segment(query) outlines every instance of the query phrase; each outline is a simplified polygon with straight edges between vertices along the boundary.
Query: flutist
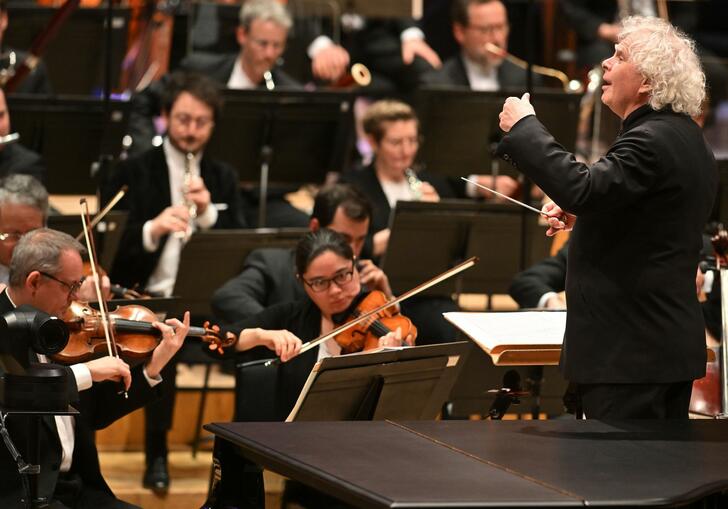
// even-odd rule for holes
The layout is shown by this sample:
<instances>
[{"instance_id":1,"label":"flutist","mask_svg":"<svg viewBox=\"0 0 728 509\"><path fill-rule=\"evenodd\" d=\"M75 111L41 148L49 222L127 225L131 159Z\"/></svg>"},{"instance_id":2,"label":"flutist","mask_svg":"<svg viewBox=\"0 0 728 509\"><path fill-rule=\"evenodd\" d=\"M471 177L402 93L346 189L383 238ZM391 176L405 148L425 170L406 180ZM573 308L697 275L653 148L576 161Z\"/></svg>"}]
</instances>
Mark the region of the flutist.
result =
<instances>
[{"instance_id":1,"label":"flutist","mask_svg":"<svg viewBox=\"0 0 728 509\"><path fill-rule=\"evenodd\" d=\"M560 365L565 378L576 384L585 416L589 418L687 418L693 380L705 375L706 355L703 318L695 293L695 268L698 264L702 229L709 216L716 192L717 173L713 156L698 125L690 118L699 114L705 91L705 79L692 42L665 21L653 18L629 18L623 23L613 56L603 62L602 101L622 119L622 131L604 158L589 166L578 162L558 144L538 120L527 96L508 98L500 115L500 126L506 133L497 151L540 186L554 201L542 209L549 217L549 235L560 229L573 230L569 244L566 289L568 317Z\"/></svg>"}]
</instances>

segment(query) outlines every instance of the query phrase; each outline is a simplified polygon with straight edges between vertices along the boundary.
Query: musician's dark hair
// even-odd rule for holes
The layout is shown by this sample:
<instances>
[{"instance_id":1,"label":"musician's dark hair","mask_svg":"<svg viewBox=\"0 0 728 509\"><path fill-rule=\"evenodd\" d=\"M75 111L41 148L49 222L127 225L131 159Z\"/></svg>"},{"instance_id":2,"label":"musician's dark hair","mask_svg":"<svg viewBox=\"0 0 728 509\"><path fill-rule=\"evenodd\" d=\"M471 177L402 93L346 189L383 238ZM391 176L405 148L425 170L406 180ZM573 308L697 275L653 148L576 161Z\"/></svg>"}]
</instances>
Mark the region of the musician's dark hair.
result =
<instances>
[{"instance_id":1,"label":"musician's dark hair","mask_svg":"<svg viewBox=\"0 0 728 509\"><path fill-rule=\"evenodd\" d=\"M204 103L212 109L215 118L217 118L223 106L223 100L220 90L220 86L215 82L209 78L201 74L192 72L176 71L169 76L162 97L162 110L168 114L170 113L174 104L181 93L186 92L190 94L200 101Z\"/></svg>"},{"instance_id":2,"label":"musician's dark hair","mask_svg":"<svg viewBox=\"0 0 728 509\"><path fill-rule=\"evenodd\" d=\"M347 218L357 222L361 222L371 218L372 214L372 208L370 203L366 197L359 191L351 185L340 183L326 186L320 189L315 198L311 219L317 219L321 227L325 228L332 224L337 210L341 208Z\"/></svg>"},{"instance_id":3,"label":"musician's dark hair","mask_svg":"<svg viewBox=\"0 0 728 509\"><path fill-rule=\"evenodd\" d=\"M464 27L468 26L470 22L468 12L468 8L470 4L479 5L494 2L501 2L501 0L453 0L451 6L451 21Z\"/></svg>"},{"instance_id":4,"label":"musician's dark hair","mask_svg":"<svg viewBox=\"0 0 728 509\"><path fill-rule=\"evenodd\" d=\"M353 250L343 235L331 230L323 228L313 232L309 232L298 242L295 253L295 258L297 273L300 277L305 273L309 266L317 257L326 252L330 251L343 258L349 260L354 260Z\"/></svg>"}]
</instances>

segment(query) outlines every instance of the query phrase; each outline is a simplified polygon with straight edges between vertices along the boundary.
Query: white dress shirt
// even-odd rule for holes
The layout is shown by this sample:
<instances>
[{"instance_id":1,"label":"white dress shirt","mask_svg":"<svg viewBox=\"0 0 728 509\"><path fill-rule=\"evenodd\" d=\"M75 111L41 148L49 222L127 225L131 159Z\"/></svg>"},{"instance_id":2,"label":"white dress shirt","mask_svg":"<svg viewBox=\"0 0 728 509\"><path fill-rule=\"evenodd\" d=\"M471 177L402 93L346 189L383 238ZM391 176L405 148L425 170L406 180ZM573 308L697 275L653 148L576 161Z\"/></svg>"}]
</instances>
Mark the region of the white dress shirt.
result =
<instances>
[{"instance_id":1,"label":"white dress shirt","mask_svg":"<svg viewBox=\"0 0 728 509\"><path fill-rule=\"evenodd\" d=\"M489 66L485 67L471 60L463 53L462 58L467 76L472 90L481 91L497 91L501 88L498 81L497 66Z\"/></svg>"},{"instance_id":2,"label":"white dress shirt","mask_svg":"<svg viewBox=\"0 0 728 509\"><path fill-rule=\"evenodd\" d=\"M169 297L173 291L179 265L180 254L185 240L173 235L169 235L159 260L146 285L147 290ZM172 145L166 137L163 146L169 174L171 205L184 205L184 197L183 193L186 161L186 156ZM199 214L192 224L193 229L209 229L216 223L218 216L217 208L211 203L206 209L204 214ZM159 247L161 239L153 239L151 232L152 219L144 223L142 235L144 249L149 252L155 252ZM198 153L193 160L191 172L195 176L200 176L199 166L202 154Z\"/></svg>"},{"instance_id":3,"label":"white dress shirt","mask_svg":"<svg viewBox=\"0 0 728 509\"><path fill-rule=\"evenodd\" d=\"M230 77L227 83L227 88L243 90L253 89L258 88L256 84L252 82L242 67L241 60L240 58L236 58L234 66Z\"/></svg>"}]
</instances>

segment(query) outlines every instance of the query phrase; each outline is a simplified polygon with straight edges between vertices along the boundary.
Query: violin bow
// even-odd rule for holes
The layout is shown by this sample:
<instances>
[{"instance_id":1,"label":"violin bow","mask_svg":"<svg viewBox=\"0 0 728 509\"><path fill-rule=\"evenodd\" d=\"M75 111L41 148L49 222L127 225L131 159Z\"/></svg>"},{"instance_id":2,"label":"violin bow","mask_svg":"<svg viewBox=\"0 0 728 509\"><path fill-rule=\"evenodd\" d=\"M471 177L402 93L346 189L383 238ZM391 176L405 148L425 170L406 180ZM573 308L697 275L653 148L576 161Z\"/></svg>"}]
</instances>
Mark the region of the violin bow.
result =
<instances>
[{"instance_id":1,"label":"violin bow","mask_svg":"<svg viewBox=\"0 0 728 509\"><path fill-rule=\"evenodd\" d=\"M88 228L92 230L124 196L128 189L128 185L123 185L117 193L102 210L98 212L90 222ZM84 237L84 231L82 231L76 236L76 240L79 241Z\"/></svg>"},{"instance_id":2,"label":"violin bow","mask_svg":"<svg viewBox=\"0 0 728 509\"><path fill-rule=\"evenodd\" d=\"M94 241L89 229L90 218L87 200L81 197L80 202L82 212L81 216L84 234L94 281L94 285L99 305L99 308L107 346L108 354L110 356L119 358L118 350L113 332L108 319L108 309L107 304L101 292L100 281L96 265L96 258ZM124 395L128 400L128 392L124 390Z\"/></svg>"},{"instance_id":3,"label":"violin bow","mask_svg":"<svg viewBox=\"0 0 728 509\"><path fill-rule=\"evenodd\" d=\"M478 262L479 258L474 256L464 261L452 268L438 275L410 290L372 310L363 314L358 317L335 328L328 333L306 343L302 346L299 355L318 346L336 335L353 327L388 308L393 306L428 289L473 266ZM280 362L279 358L266 361L265 366Z\"/></svg>"}]
</instances>

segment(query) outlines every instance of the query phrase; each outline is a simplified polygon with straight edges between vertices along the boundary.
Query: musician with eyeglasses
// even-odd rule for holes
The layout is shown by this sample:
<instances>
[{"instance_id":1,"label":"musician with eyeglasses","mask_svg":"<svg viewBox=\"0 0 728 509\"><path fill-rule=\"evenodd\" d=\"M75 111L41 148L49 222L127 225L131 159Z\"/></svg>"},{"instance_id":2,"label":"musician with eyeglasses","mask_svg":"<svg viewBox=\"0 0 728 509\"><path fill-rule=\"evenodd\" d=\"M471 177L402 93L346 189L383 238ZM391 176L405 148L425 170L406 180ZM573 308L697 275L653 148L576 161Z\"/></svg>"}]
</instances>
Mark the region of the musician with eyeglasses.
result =
<instances>
[{"instance_id":1,"label":"musician with eyeglasses","mask_svg":"<svg viewBox=\"0 0 728 509\"><path fill-rule=\"evenodd\" d=\"M490 91L513 88L523 89L526 84L526 71L522 69L486 48L488 42L506 51L510 29L506 7L500 0L453 0L451 7L452 31L455 39L460 48L459 52L445 61L441 69L426 76L426 83L430 84L463 87L473 90ZM540 83L538 77L534 76L536 83Z\"/></svg>"},{"instance_id":2,"label":"musician with eyeglasses","mask_svg":"<svg viewBox=\"0 0 728 509\"><path fill-rule=\"evenodd\" d=\"M128 187L127 194L114 208L128 211L129 215L118 253L110 272L112 280L130 288L138 287L157 295L170 296L174 288L182 248L192 232L214 228L245 228L237 172L230 166L206 156L204 150L212 134L221 103L217 85L202 75L176 73L169 81L163 103L163 109L168 128L163 144L120 163L102 183L101 191L102 203L108 202L124 184ZM163 386L164 398L146 411L147 421L146 434L147 470L144 478L145 486L164 492L168 487L166 432L170 429L174 405L174 376L176 363L167 364Z\"/></svg>"},{"instance_id":3,"label":"musician with eyeglasses","mask_svg":"<svg viewBox=\"0 0 728 509\"><path fill-rule=\"evenodd\" d=\"M42 184L32 176L23 174L14 174L0 179L0 284L7 285L8 281L10 261L18 241L27 233L45 226L48 213L48 193ZM79 300L91 302L97 301L93 277L88 277L83 280L76 292ZM101 283L102 292L107 295L110 290L110 283L108 277L103 276Z\"/></svg>"}]
</instances>

